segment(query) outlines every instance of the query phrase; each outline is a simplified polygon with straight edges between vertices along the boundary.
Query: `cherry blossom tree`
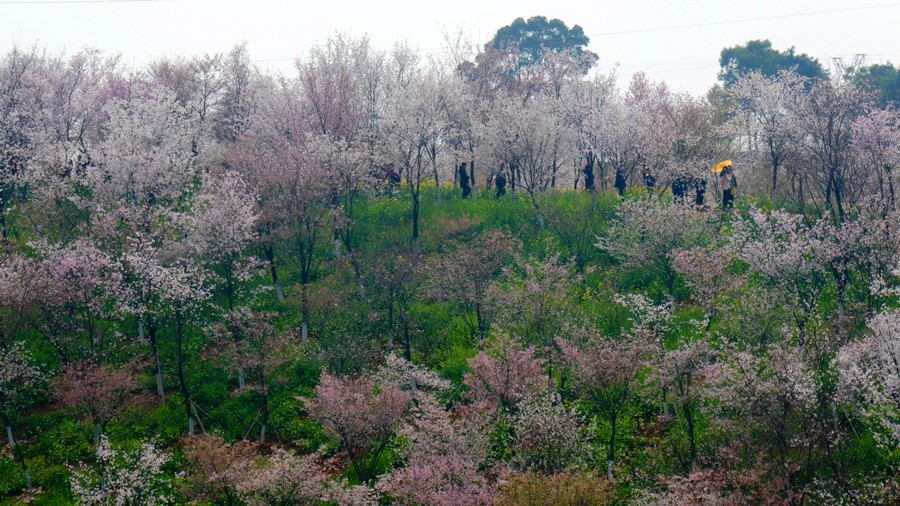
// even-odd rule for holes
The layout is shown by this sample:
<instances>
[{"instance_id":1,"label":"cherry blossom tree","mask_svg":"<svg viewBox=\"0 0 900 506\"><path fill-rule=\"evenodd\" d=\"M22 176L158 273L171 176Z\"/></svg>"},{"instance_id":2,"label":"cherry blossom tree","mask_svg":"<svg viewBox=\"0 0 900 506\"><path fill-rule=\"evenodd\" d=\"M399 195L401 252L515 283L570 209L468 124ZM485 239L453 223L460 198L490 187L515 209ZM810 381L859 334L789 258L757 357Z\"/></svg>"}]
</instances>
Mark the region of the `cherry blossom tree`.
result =
<instances>
[{"instance_id":1,"label":"cherry blossom tree","mask_svg":"<svg viewBox=\"0 0 900 506\"><path fill-rule=\"evenodd\" d=\"M895 109L878 109L858 118L853 124L851 145L856 157L863 166L863 170L877 170L878 189L882 205L883 213L888 213L896 209L895 182L896 175L894 170L900 162L900 113Z\"/></svg>"},{"instance_id":2,"label":"cherry blossom tree","mask_svg":"<svg viewBox=\"0 0 900 506\"><path fill-rule=\"evenodd\" d=\"M711 327L721 312L723 303L721 299L730 292L740 287L744 282L743 278L729 271L734 261L734 253L730 248L714 247L696 247L689 249L681 249L673 251L671 255L674 269L685 278L685 283L693 290L693 300L703 309L707 322L707 330Z\"/></svg>"},{"instance_id":3,"label":"cherry blossom tree","mask_svg":"<svg viewBox=\"0 0 900 506\"><path fill-rule=\"evenodd\" d=\"M560 342L563 355L575 373L577 385L583 397L594 405L599 413L610 425L610 437L608 442L607 465L607 475L612 480L616 451L617 423L632 401L632 397L640 386L641 374L649 351L647 344L627 336L621 339L615 340L594 336L589 339L585 345L581 346Z\"/></svg>"},{"instance_id":4,"label":"cherry blossom tree","mask_svg":"<svg viewBox=\"0 0 900 506\"><path fill-rule=\"evenodd\" d=\"M114 449L104 434L97 448L96 456L99 470L88 468L72 469L73 473L69 483L77 505L145 505L168 504L174 499L174 484L163 468L170 460L169 454L158 449L152 441L143 443L140 448L132 451L125 451Z\"/></svg>"},{"instance_id":5,"label":"cherry blossom tree","mask_svg":"<svg viewBox=\"0 0 900 506\"><path fill-rule=\"evenodd\" d=\"M405 64L395 63L399 73L395 88L388 99L387 114L383 117L380 126L383 142L382 149L384 158L397 167L404 181L411 201L412 211L412 253L414 257L420 253L419 238L419 228L422 185L430 171L437 172L436 159L431 156L432 147L436 147L438 131L436 124L443 98L440 83L437 75L419 69L414 60Z\"/></svg>"},{"instance_id":6,"label":"cherry blossom tree","mask_svg":"<svg viewBox=\"0 0 900 506\"><path fill-rule=\"evenodd\" d=\"M9 53L5 54L0 62L0 138L0 235L4 242L4 249L8 248L6 243L9 233L8 214L13 205L16 196L15 187L25 174L29 140L27 134L27 126L30 119L26 107L29 97L28 74L33 72L39 61L39 56L36 49L28 51L14 47Z\"/></svg>"},{"instance_id":7,"label":"cherry blossom tree","mask_svg":"<svg viewBox=\"0 0 900 506\"><path fill-rule=\"evenodd\" d=\"M99 446L101 432L105 432L107 424L127 407L129 403L141 388L134 374L132 365L117 369L85 361L81 361L65 368L63 374L55 383L55 394L60 403L81 413L92 421L94 434L94 444Z\"/></svg>"},{"instance_id":8,"label":"cherry blossom tree","mask_svg":"<svg viewBox=\"0 0 900 506\"><path fill-rule=\"evenodd\" d=\"M86 239L79 239L65 246L35 245L36 253L41 257L37 261L34 283L39 288L34 300L39 313L33 325L54 346L63 365L80 358L101 356L107 352L115 331L114 323L119 319L117 312L121 307L115 297L121 293L121 273L116 270L114 260L106 253Z\"/></svg>"},{"instance_id":9,"label":"cherry blossom tree","mask_svg":"<svg viewBox=\"0 0 900 506\"><path fill-rule=\"evenodd\" d=\"M256 460L256 444L244 441L237 441L231 444L226 443L222 437L214 434L204 434L188 440L185 449L185 457L188 463L186 474L189 498L208 500L214 502L223 500L228 505L239 504L236 489L250 466L249 462Z\"/></svg>"},{"instance_id":10,"label":"cherry blossom tree","mask_svg":"<svg viewBox=\"0 0 900 506\"><path fill-rule=\"evenodd\" d=\"M237 173L227 172L220 177L208 176L204 177L200 192L195 196L194 207L187 219L187 229L186 246L190 254L200 258L211 274L210 278L224 293L227 313L232 314L236 311L235 304L241 285L246 283L256 272L257 263L244 254L254 236L257 216L255 212L255 199ZM238 378L240 391L244 386L244 373L238 359ZM240 342L241 335L235 328L232 336L236 344Z\"/></svg>"},{"instance_id":11,"label":"cherry blossom tree","mask_svg":"<svg viewBox=\"0 0 900 506\"><path fill-rule=\"evenodd\" d=\"M572 277L572 265L562 261L555 255L541 261L530 261L522 263L521 270L517 276L508 276L508 281L495 289L497 304L497 325L505 332L519 337L526 345L535 347L535 352L544 362L548 378L552 377L558 358L557 339L572 318L567 308L573 300L569 293L569 284Z\"/></svg>"},{"instance_id":12,"label":"cherry blossom tree","mask_svg":"<svg viewBox=\"0 0 900 506\"><path fill-rule=\"evenodd\" d=\"M432 393L419 396L409 419L399 429L398 436L403 443L399 448L403 466L390 471L379 480L377 488L401 504L430 504L451 505L460 504L483 505L492 504L494 490L491 481L481 469L485 464L488 445L487 418L476 413L454 413L444 408ZM426 385L434 381L420 381L415 384ZM416 372L415 376L423 376L421 372Z\"/></svg>"},{"instance_id":13,"label":"cherry blossom tree","mask_svg":"<svg viewBox=\"0 0 900 506\"><path fill-rule=\"evenodd\" d=\"M657 199L636 199L623 202L605 237L601 237L597 246L609 253L626 267L646 269L662 280L669 296L674 296L677 274L670 253L674 250L700 246L711 240L716 225L710 213L706 213L684 206L669 204Z\"/></svg>"},{"instance_id":14,"label":"cherry blossom tree","mask_svg":"<svg viewBox=\"0 0 900 506\"><path fill-rule=\"evenodd\" d=\"M460 312L476 343L482 348L490 332L496 309L495 296L492 289L492 284L512 257L516 246L514 240L508 233L501 231L494 231L483 234L472 246L456 245L456 250L441 256L431 268L435 294L438 299L450 302Z\"/></svg>"},{"instance_id":15,"label":"cherry blossom tree","mask_svg":"<svg viewBox=\"0 0 900 506\"><path fill-rule=\"evenodd\" d=\"M732 247L740 259L748 263L752 270L761 276L779 297L783 297L783 305L793 317L802 344L806 337L805 328L817 311L818 302L826 287L826 274L829 245L805 225L800 216L777 210L766 213L754 207L749 211L749 220L736 222L731 240Z\"/></svg>"},{"instance_id":16,"label":"cherry blossom tree","mask_svg":"<svg viewBox=\"0 0 900 506\"><path fill-rule=\"evenodd\" d=\"M578 465L586 444L581 431L581 418L574 409L566 409L558 395L551 393L540 395L531 395L524 398L517 404L517 409L512 419L512 427L515 433L515 439L512 447L514 463L521 468L552 475Z\"/></svg>"},{"instance_id":17,"label":"cherry blossom tree","mask_svg":"<svg viewBox=\"0 0 900 506\"><path fill-rule=\"evenodd\" d=\"M409 397L393 384L383 385L379 391L373 382L365 378L339 378L323 372L319 386L315 389L315 397L302 400L311 417L322 424L327 433L338 440L341 449L346 453L353 471L363 483L373 479L378 460L387 447L406 409Z\"/></svg>"},{"instance_id":18,"label":"cherry blossom tree","mask_svg":"<svg viewBox=\"0 0 900 506\"><path fill-rule=\"evenodd\" d=\"M206 281L207 271L186 259L176 259L175 263L166 261L166 250L158 250L148 243L140 243L124 257L123 267L130 276L141 281L130 293L126 292L126 296L132 301L125 309L132 314L141 315L148 325L148 334L157 369L157 386L159 394L163 399L162 371L158 348L158 330L167 326L172 325L175 342L177 377L187 416L189 436L194 435L195 409L186 378L187 346L200 312L210 299Z\"/></svg>"},{"instance_id":19,"label":"cherry blossom tree","mask_svg":"<svg viewBox=\"0 0 900 506\"><path fill-rule=\"evenodd\" d=\"M308 296L309 284L317 273L321 260L318 248L322 240L329 213L328 195L331 178L327 162L328 142L312 134L304 116L302 96L297 82L282 81L270 84L259 106L247 136L248 145L239 152L236 162L241 165L240 172L248 174L247 180L260 189L261 219L264 246L277 293L280 289L275 268L275 238L285 238L290 246L289 256L299 270L302 338L305 343L308 338L309 314Z\"/></svg>"},{"instance_id":20,"label":"cherry blossom tree","mask_svg":"<svg viewBox=\"0 0 900 506\"><path fill-rule=\"evenodd\" d=\"M754 151L758 151L767 161L771 169L771 183L770 200L775 203L777 191L779 169L794 155L800 135L796 116L808 83L805 79L793 71L785 71L770 77L756 71L740 75L736 81L728 90L729 95L736 100L740 109L745 112L745 116L739 116L735 119L748 122L747 132L756 145Z\"/></svg>"},{"instance_id":21,"label":"cherry blossom tree","mask_svg":"<svg viewBox=\"0 0 900 506\"><path fill-rule=\"evenodd\" d=\"M548 379L544 377L542 361L535 357L535 350L531 348L524 349L516 339L500 336L494 347L481 352L469 361L470 372L466 374L464 382L470 390L474 401L490 409L512 409L521 398L535 392L540 392L548 387Z\"/></svg>"},{"instance_id":22,"label":"cherry blossom tree","mask_svg":"<svg viewBox=\"0 0 900 506\"><path fill-rule=\"evenodd\" d=\"M720 422L734 422L740 440L747 445L757 444L768 451L775 464L775 477L781 480L781 493L791 500L796 500L795 494L803 494L803 488L810 478L812 470L818 463L812 456L817 447L825 446L831 437L818 408L820 399L824 394L817 383L816 372L809 362L809 354L794 345L783 342L770 346L765 355L746 351L729 350L712 395L722 401L722 408L729 411L719 415Z\"/></svg>"},{"instance_id":23,"label":"cherry blossom tree","mask_svg":"<svg viewBox=\"0 0 900 506\"><path fill-rule=\"evenodd\" d=\"M703 403L709 394L709 386L715 382L717 369L711 365L714 355L705 339L699 338L686 342L676 348L665 350L659 357L650 379L656 382L666 391L672 393L672 401L680 428L686 434L688 445L686 456L682 454L677 447L673 446L683 468L692 471L696 470L698 462L698 426L701 420Z\"/></svg>"},{"instance_id":24,"label":"cherry blossom tree","mask_svg":"<svg viewBox=\"0 0 900 506\"><path fill-rule=\"evenodd\" d=\"M798 125L803 134L799 145L808 170L821 193L821 202L827 212L835 214L838 219L843 220L849 206L853 205L868 186L867 182L873 177L871 168L863 168L854 163L851 147L854 120L868 112L867 96L852 84L842 84L827 80L818 80L813 86L802 102L797 117Z\"/></svg>"},{"instance_id":25,"label":"cherry blossom tree","mask_svg":"<svg viewBox=\"0 0 900 506\"><path fill-rule=\"evenodd\" d=\"M900 388L898 364L900 364L900 343L898 339L900 327L900 314L895 310L889 310L872 317L868 323L871 334L861 340L847 344L838 352L837 363L839 374L839 399L847 406L853 407L880 429L876 434L880 443L896 448L900 441Z\"/></svg>"},{"instance_id":26,"label":"cherry blossom tree","mask_svg":"<svg viewBox=\"0 0 900 506\"><path fill-rule=\"evenodd\" d=\"M20 395L26 390L35 386L42 379L42 374L39 368L31 364L32 360L31 355L25 348L21 341L9 345L4 341L0 350L0 410L2 414L10 447L14 450L16 458L21 466L25 476L29 493L32 493L32 482L26 462L19 443L15 437L13 429L13 421Z\"/></svg>"},{"instance_id":27,"label":"cherry blossom tree","mask_svg":"<svg viewBox=\"0 0 900 506\"><path fill-rule=\"evenodd\" d=\"M241 308L226 314L224 321L212 326L214 353L222 353L230 366L235 368L241 376L245 368L251 373L251 388L260 398L259 425L260 423L259 442L265 443L270 414L270 394L278 377L277 373L280 367L295 358L295 348L288 333L276 330L272 325L273 315L253 312L246 308ZM235 340L235 336L240 336L240 340Z\"/></svg>"},{"instance_id":28,"label":"cherry blossom tree","mask_svg":"<svg viewBox=\"0 0 900 506\"><path fill-rule=\"evenodd\" d=\"M387 350L393 351L396 338L403 347L404 356L408 362L412 360L413 339L417 329L417 324L414 306L420 299L420 292L425 282L423 263L409 255L399 254L393 251L384 251L377 255L378 261L374 268L375 285L383 294L381 298L386 305L386 314Z\"/></svg>"}]
</instances>

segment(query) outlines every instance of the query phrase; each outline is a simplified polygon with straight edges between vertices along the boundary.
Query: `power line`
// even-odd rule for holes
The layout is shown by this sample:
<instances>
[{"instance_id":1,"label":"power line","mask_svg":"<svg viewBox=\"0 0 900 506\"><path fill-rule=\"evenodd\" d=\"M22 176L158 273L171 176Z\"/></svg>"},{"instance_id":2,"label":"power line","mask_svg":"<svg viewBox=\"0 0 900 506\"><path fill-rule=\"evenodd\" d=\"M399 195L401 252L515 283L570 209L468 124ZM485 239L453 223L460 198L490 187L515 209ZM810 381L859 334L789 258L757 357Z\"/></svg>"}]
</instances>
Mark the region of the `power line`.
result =
<instances>
[{"instance_id":1,"label":"power line","mask_svg":"<svg viewBox=\"0 0 900 506\"><path fill-rule=\"evenodd\" d=\"M77 4L93 4L116 3L151 3L167 1L173 1L171 0L0 0L0 5L54 5Z\"/></svg>"},{"instance_id":2,"label":"power line","mask_svg":"<svg viewBox=\"0 0 900 506\"><path fill-rule=\"evenodd\" d=\"M853 7L789 14L719 21L699 23L648 28L588 34L589 37L597 37L626 34L651 32L713 26L718 25L729 24L798 17L862 10L883 8L900 6L900 3L890 3L877 5Z\"/></svg>"}]
</instances>

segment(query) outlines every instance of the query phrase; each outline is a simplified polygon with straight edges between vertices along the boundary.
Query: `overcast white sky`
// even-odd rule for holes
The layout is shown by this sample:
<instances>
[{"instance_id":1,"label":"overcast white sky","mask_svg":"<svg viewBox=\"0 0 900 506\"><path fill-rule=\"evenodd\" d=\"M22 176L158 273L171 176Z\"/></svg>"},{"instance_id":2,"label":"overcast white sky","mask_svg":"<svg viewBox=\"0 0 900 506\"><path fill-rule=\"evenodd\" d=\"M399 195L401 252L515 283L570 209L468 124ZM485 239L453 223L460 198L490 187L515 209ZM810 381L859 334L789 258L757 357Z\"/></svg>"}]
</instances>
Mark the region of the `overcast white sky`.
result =
<instances>
[{"instance_id":1,"label":"overcast white sky","mask_svg":"<svg viewBox=\"0 0 900 506\"><path fill-rule=\"evenodd\" d=\"M567 25L580 24L591 39L590 49L599 55L602 69L618 64L621 80L627 80L634 71L643 70L654 80L664 80L676 89L698 94L704 92L715 82L720 49L758 38L769 38L777 50L792 46L819 59L827 68L832 57L868 53L868 63L900 62L900 35L897 31L900 3L883 0L615 0L583 2L560 0L493 2L486 0L374 0L359 2L333 1L127 0L84 0L67 4L62 0L0 0L0 17L3 29L0 47L4 53L14 46L30 46L35 43L53 52L71 53L87 45L122 54L127 63L138 66L162 55L226 52L236 43L246 41L252 57L269 66L290 72L292 58L306 53L310 46L339 31L359 35L368 34L375 45L386 49L402 38L428 52L443 45L443 32L463 29L481 45L500 27L519 17L538 15L562 19Z\"/></svg>"}]
</instances>

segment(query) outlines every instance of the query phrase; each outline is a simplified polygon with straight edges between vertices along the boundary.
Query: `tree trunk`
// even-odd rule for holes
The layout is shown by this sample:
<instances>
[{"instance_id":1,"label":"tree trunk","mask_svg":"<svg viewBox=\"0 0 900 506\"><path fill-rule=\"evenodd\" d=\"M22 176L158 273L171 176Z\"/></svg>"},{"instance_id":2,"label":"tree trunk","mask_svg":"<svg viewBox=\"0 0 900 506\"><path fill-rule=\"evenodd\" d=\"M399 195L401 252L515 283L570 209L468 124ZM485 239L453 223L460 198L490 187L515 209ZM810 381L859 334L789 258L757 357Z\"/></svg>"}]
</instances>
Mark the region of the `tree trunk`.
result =
<instances>
[{"instance_id":1,"label":"tree trunk","mask_svg":"<svg viewBox=\"0 0 900 506\"><path fill-rule=\"evenodd\" d=\"M184 339L184 325L181 315L176 315L177 370L180 390L184 398L184 405L185 405L188 424L188 436L193 438L194 432L194 420L191 408L191 397L190 392L186 383L186 379L184 367L185 366Z\"/></svg>"},{"instance_id":2,"label":"tree trunk","mask_svg":"<svg viewBox=\"0 0 900 506\"><path fill-rule=\"evenodd\" d=\"M273 287L276 293L278 301L283 301L284 298L281 286L279 281L275 262L274 251L274 245L269 245L264 248L268 263L272 279Z\"/></svg>"},{"instance_id":3,"label":"tree trunk","mask_svg":"<svg viewBox=\"0 0 900 506\"><path fill-rule=\"evenodd\" d=\"M260 443L263 444L266 442L266 434L267 426L269 418L269 413L268 396L263 394L263 403L261 411L262 418L261 422L260 433Z\"/></svg>"},{"instance_id":4,"label":"tree trunk","mask_svg":"<svg viewBox=\"0 0 900 506\"><path fill-rule=\"evenodd\" d=\"M0 399L0 409L2 412L5 424L10 447L14 450L15 456L23 470L25 476L29 497L33 492L32 484L28 468L22 451L20 446L16 440L13 433L12 424L7 408L6 402L2 399Z\"/></svg>"},{"instance_id":5,"label":"tree trunk","mask_svg":"<svg viewBox=\"0 0 900 506\"><path fill-rule=\"evenodd\" d=\"M418 258L420 252L419 247L419 207L420 203L418 193L413 198L413 220L412 243L412 255L414 259Z\"/></svg>"},{"instance_id":6,"label":"tree trunk","mask_svg":"<svg viewBox=\"0 0 900 506\"><path fill-rule=\"evenodd\" d=\"M470 176L471 194L471 198L473 201L477 200L477 187L475 177L475 162L474 157L470 161Z\"/></svg>"},{"instance_id":7,"label":"tree trunk","mask_svg":"<svg viewBox=\"0 0 900 506\"><path fill-rule=\"evenodd\" d=\"M305 345L308 341L308 315L309 311L308 306L308 285L307 280L303 279L301 283L301 311L302 315L301 330L301 342Z\"/></svg>"},{"instance_id":8,"label":"tree trunk","mask_svg":"<svg viewBox=\"0 0 900 506\"><path fill-rule=\"evenodd\" d=\"M165 403L165 395L162 378L161 369L161 365L158 347L155 325L148 325L148 334L156 367L155 379L156 379L157 390L163 404Z\"/></svg>"},{"instance_id":9,"label":"tree trunk","mask_svg":"<svg viewBox=\"0 0 900 506\"><path fill-rule=\"evenodd\" d=\"M615 457L615 445L616 427L617 415L613 414L610 419L611 425L611 432L609 444L608 458L608 462L607 475L609 480L613 480L613 474L612 470Z\"/></svg>"}]
</instances>

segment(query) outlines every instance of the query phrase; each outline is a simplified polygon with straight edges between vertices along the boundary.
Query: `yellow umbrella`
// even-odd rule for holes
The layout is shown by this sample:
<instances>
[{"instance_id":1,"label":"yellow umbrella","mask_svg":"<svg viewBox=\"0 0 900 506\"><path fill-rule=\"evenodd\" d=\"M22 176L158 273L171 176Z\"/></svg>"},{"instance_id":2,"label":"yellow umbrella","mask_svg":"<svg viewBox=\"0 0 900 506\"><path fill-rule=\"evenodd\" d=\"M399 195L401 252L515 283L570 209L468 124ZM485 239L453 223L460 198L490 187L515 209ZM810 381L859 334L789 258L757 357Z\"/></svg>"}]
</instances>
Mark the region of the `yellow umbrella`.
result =
<instances>
[{"instance_id":1,"label":"yellow umbrella","mask_svg":"<svg viewBox=\"0 0 900 506\"><path fill-rule=\"evenodd\" d=\"M730 160L726 160L722 162L721 162L715 166L712 170L713 173L721 173L724 169L725 167L732 166L733 162Z\"/></svg>"}]
</instances>

